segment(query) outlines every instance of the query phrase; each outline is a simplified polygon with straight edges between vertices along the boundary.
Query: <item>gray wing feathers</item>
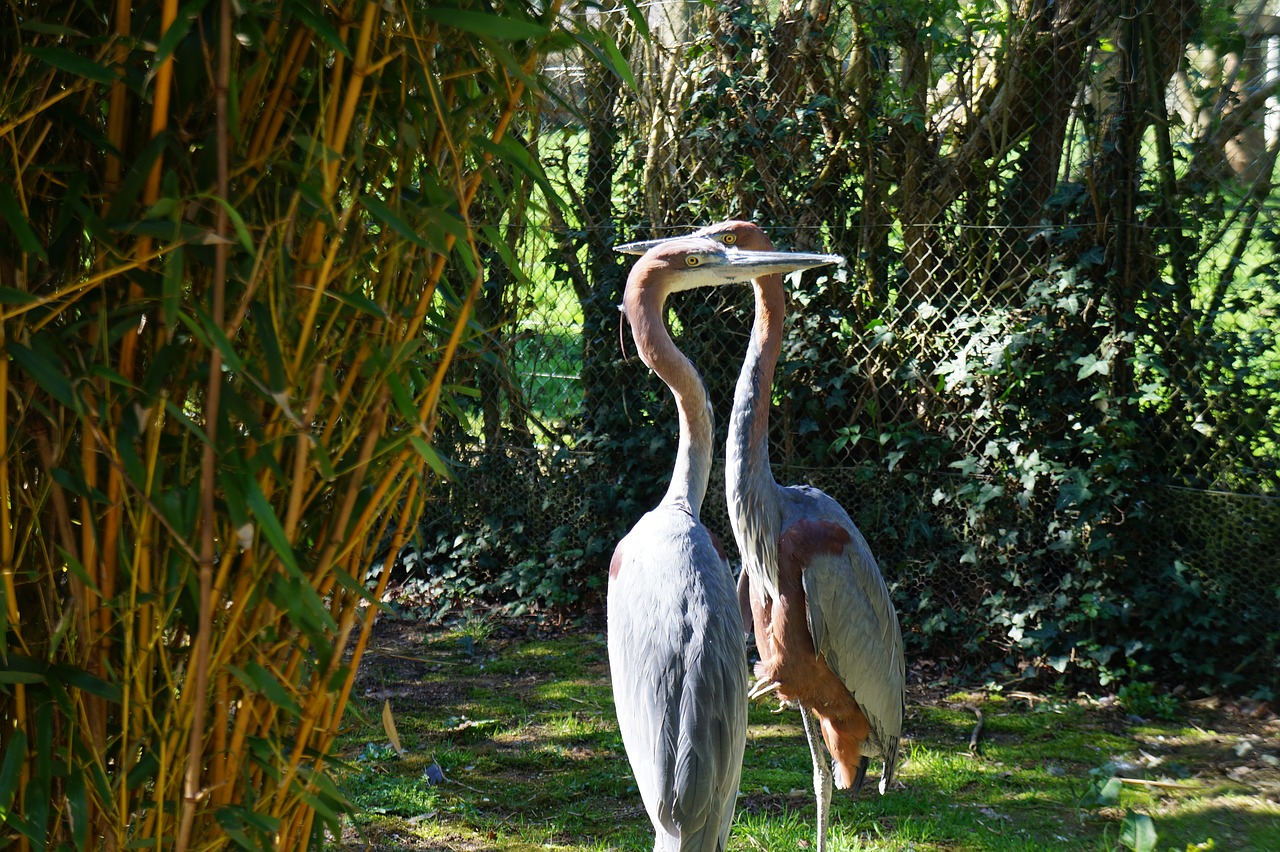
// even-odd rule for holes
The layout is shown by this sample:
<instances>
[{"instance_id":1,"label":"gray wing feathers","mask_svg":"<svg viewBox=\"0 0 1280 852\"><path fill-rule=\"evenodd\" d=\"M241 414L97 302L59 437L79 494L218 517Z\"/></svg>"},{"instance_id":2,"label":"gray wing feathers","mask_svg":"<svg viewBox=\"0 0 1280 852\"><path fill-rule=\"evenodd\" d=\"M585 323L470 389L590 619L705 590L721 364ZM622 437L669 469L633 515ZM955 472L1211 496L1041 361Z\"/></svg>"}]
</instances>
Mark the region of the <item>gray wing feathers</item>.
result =
<instances>
[{"instance_id":1,"label":"gray wing feathers","mask_svg":"<svg viewBox=\"0 0 1280 852\"><path fill-rule=\"evenodd\" d=\"M704 533L673 554L649 533L634 560L625 558L617 576L610 582L608 606L608 642L617 717L631 765L658 837L656 849L713 852L724 848L735 805L745 741L747 675L740 614L732 574ZM653 553L665 553L665 558L651 558Z\"/></svg>"},{"instance_id":2,"label":"gray wing feathers","mask_svg":"<svg viewBox=\"0 0 1280 852\"><path fill-rule=\"evenodd\" d=\"M887 588L868 546L851 522L841 523L850 533L850 541L841 554L819 554L806 565L803 578L807 602L809 624L815 647L848 687L871 723L871 734L863 749L865 754L881 756L885 766L880 786L882 794L891 780L896 762L904 708L905 662L898 620Z\"/></svg>"}]
</instances>

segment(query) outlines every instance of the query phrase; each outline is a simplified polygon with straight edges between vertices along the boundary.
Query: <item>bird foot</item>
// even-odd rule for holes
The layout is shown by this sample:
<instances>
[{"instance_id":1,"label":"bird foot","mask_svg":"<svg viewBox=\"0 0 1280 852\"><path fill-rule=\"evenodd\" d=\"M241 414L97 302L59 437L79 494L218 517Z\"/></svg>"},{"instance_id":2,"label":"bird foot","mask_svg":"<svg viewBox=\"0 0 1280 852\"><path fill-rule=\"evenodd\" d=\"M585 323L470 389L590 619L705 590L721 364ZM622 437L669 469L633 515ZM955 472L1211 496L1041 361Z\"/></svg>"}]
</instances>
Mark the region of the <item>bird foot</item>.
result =
<instances>
[{"instance_id":1,"label":"bird foot","mask_svg":"<svg viewBox=\"0 0 1280 852\"><path fill-rule=\"evenodd\" d=\"M793 706L792 702L784 700L779 702L778 707L771 712L775 714L779 714L792 708Z\"/></svg>"},{"instance_id":2,"label":"bird foot","mask_svg":"<svg viewBox=\"0 0 1280 852\"><path fill-rule=\"evenodd\" d=\"M780 684L776 681L770 680L762 680L757 682L748 694L748 699L752 700L776 691L780 688Z\"/></svg>"}]
</instances>

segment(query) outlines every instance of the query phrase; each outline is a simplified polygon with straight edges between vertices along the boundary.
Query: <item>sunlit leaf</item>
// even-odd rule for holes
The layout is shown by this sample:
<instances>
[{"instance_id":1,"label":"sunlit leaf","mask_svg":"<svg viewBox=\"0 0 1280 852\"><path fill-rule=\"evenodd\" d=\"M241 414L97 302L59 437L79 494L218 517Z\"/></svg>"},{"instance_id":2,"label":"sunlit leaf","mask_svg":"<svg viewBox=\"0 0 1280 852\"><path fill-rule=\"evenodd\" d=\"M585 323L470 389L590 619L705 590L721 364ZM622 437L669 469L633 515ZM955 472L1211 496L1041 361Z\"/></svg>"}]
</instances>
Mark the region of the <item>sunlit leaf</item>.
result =
<instances>
[{"instance_id":1,"label":"sunlit leaf","mask_svg":"<svg viewBox=\"0 0 1280 852\"><path fill-rule=\"evenodd\" d=\"M389 699L385 700L381 715L383 727L392 746L399 756L403 757L405 753L400 741Z\"/></svg>"}]
</instances>

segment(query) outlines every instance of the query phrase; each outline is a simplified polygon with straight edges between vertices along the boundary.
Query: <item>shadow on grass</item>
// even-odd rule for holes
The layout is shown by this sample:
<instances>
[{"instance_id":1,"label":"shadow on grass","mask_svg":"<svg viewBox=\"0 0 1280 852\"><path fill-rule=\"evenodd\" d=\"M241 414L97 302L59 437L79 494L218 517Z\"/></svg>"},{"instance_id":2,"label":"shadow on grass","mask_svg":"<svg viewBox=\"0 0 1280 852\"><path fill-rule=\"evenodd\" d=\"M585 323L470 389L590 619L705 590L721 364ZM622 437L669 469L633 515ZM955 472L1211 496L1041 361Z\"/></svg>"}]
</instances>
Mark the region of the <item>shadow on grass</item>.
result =
<instances>
[{"instance_id":1,"label":"shadow on grass","mask_svg":"<svg viewBox=\"0 0 1280 852\"><path fill-rule=\"evenodd\" d=\"M367 838L343 848L494 850L651 850L653 837L616 729L603 635L588 632L528 641L512 637L460 644L457 635L394 623L380 631L360 673L356 697L361 716L346 739L344 788L364 813L357 820ZM1160 834L1160 850L1214 841L1217 849L1280 849L1280 773L1260 758L1280 751L1280 730L1274 722L1251 725L1223 718L1139 724L1116 708L1081 699L1038 697L1023 702L995 694L929 695L922 689L911 695L899 781L883 798L875 790L881 768L875 760L861 795L838 792L832 807L832 850L1098 850L1115 848L1126 811L1150 814ZM795 710L774 714L770 706L754 705L731 850L796 849L812 842L815 821L810 758ZM1116 772L1133 777L1106 806L1084 807L1091 784ZM406 753L402 758L387 753L379 714L388 701ZM977 755L969 753L978 708L984 719ZM426 775L435 763L447 779L433 785Z\"/></svg>"}]
</instances>

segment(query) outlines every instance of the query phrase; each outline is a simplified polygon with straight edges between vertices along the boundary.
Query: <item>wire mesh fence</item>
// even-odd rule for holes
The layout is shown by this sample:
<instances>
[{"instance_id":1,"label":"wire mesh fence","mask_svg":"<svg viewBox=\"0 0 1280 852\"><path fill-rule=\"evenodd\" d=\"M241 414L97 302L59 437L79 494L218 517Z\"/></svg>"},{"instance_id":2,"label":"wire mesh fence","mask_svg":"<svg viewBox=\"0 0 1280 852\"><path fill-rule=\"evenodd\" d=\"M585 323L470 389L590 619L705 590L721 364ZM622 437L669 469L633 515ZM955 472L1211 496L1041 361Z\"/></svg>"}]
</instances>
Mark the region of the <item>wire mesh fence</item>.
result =
<instances>
[{"instance_id":1,"label":"wire mesh fence","mask_svg":"<svg viewBox=\"0 0 1280 852\"><path fill-rule=\"evenodd\" d=\"M674 450L674 413L664 390L633 355L616 313L628 263L610 248L625 239L672 235L728 217L755 219L781 247L841 252L848 261L840 270L792 276L785 347L774 391L771 450L779 482L809 481L842 500L869 539L893 588L915 650L987 661L1031 656L1062 671L1063 660L1101 671L1139 658L1137 616L1182 630L1235 630L1225 649L1195 657L1199 677L1250 678L1273 687L1278 630L1268 615L1280 600L1280 288L1275 257L1280 224L1273 177L1280 136L1280 35L1265 3L1236 17L1214 16L1184 3L927 3L849 8L836 3L654 2L638 8L606 2L582 12L613 31L635 79L568 52L551 64L548 106L531 146L569 204L520 234L529 277L518 298L491 274L503 324L475 363L505 363L509 382L489 385L452 434L458 474L428 531L517 526L521 543L484 568L481 547L441 546L437 552L487 576L591 596L616 538L657 499ZM669 318L679 344L704 373L722 431L750 326L751 294L745 287L673 296ZM732 550L717 466L703 517Z\"/></svg>"}]
</instances>

